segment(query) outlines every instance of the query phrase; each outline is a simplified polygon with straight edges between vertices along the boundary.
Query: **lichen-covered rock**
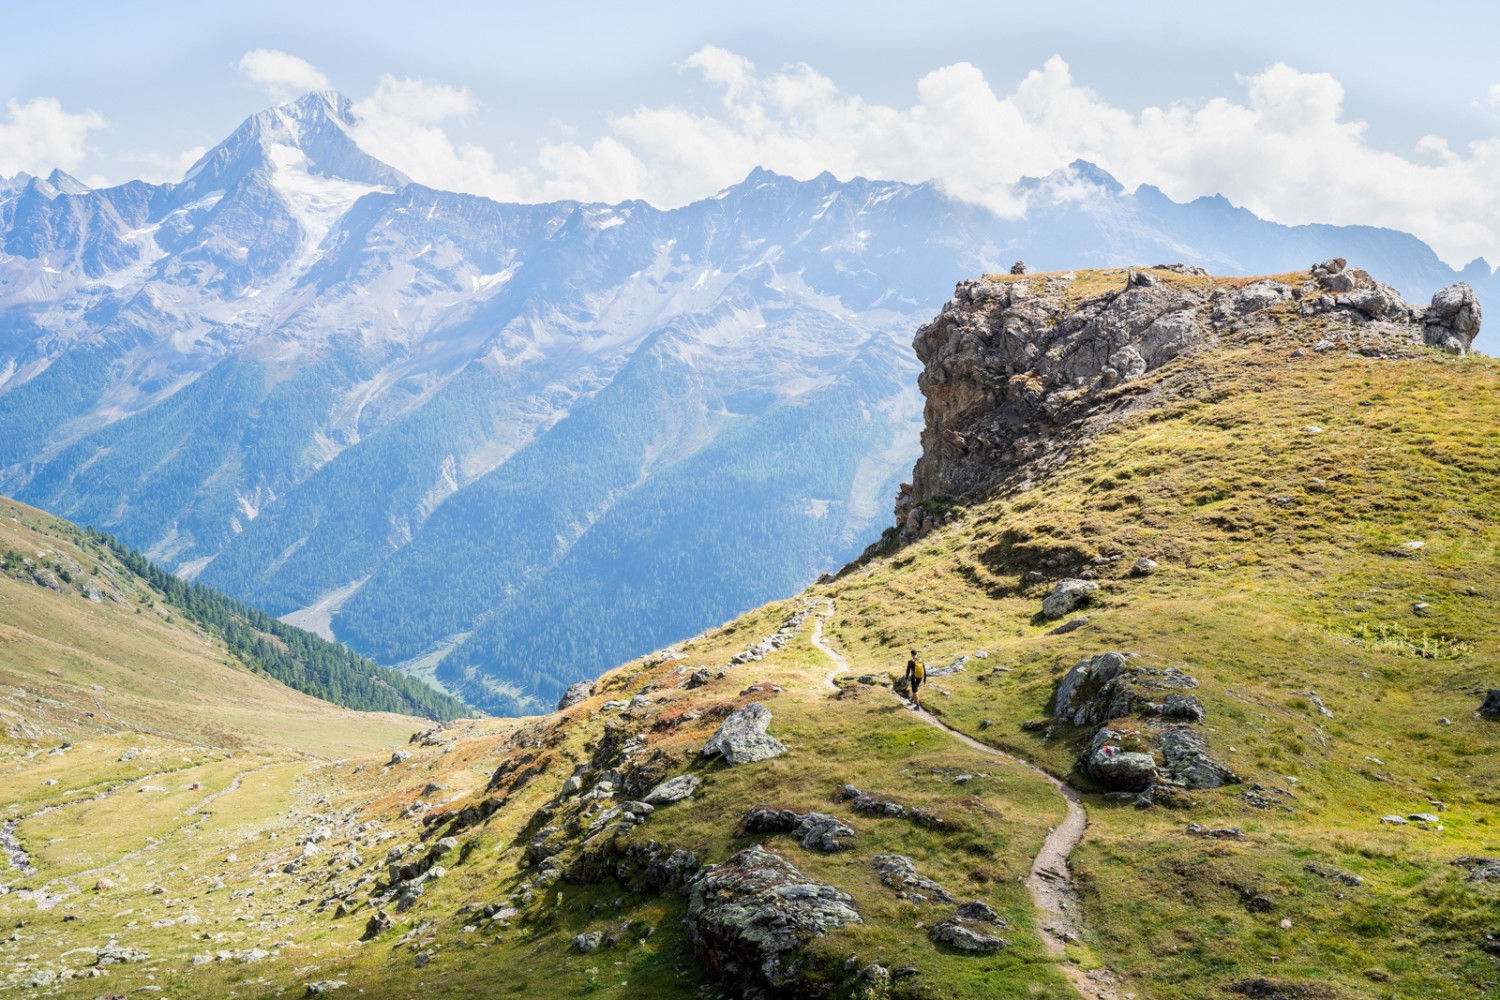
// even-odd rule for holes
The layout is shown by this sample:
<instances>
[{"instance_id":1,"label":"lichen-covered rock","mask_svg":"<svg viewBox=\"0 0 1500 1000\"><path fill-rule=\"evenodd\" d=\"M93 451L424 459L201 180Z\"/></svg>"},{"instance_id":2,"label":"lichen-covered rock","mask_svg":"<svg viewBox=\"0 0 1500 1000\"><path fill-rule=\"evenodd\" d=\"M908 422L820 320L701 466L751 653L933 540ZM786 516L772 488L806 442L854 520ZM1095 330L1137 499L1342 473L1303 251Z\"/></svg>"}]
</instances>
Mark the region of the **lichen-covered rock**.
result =
<instances>
[{"instance_id":1,"label":"lichen-covered rock","mask_svg":"<svg viewBox=\"0 0 1500 1000\"><path fill-rule=\"evenodd\" d=\"M785 859L754 844L720 864L706 867L689 885L688 932L696 955L705 966L744 996L796 996L805 992L798 980L800 952L809 941L850 924L862 923L851 897L839 889L813 881Z\"/></svg>"},{"instance_id":2,"label":"lichen-covered rock","mask_svg":"<svg viewBox=\"0 0 1500 1000\"><path fill-rule=\"evenodd\" d=\"M580 703L593 695L596 682L592 680L582 680L568 687L558 704L557 709L561 711Z\"/></svg>"},{"instance_id":3,"label":"lichen-covered rock","mask_svg":"<svg viewBox=\"0 0 1500 1000\"><path fill-rule=\"evenodd\" d=\"M855 836L855 831L835 817L817 812L802 814L789 809L778 810L766 808L756 808L747 813L744 823L745 833L789 833L798 838L799 844L806 849L830 852L842 850L849 846L847 841Z\"/></svg>"},{"instance_id":4,"label":"lichen-covered rock","mask_svg":"<svg viewBox=\"0 0 1500 1000\"><path fill-rule=\"evenodd\" d=\"M1093 593L1099 589L1099 585L1093 581L1077 579L1066 579L1058 582L1043 603L1042 613L1045 618L1052 619L1061 618L1076 608L1089 601Z\"/></svg>"},{"instance_id":5,"label":"lichen-covered rock","mask_svg":"<svg viewBox=\"0 0 1500 1000\"><path fill-rule=\"evenodd\" d=\"M728 716L700 751L704 757L721 755L731 766L778 757L786 752L785 746L767 733L772 714L761 702L752 702Z\"/></svg>"}]
</instances>

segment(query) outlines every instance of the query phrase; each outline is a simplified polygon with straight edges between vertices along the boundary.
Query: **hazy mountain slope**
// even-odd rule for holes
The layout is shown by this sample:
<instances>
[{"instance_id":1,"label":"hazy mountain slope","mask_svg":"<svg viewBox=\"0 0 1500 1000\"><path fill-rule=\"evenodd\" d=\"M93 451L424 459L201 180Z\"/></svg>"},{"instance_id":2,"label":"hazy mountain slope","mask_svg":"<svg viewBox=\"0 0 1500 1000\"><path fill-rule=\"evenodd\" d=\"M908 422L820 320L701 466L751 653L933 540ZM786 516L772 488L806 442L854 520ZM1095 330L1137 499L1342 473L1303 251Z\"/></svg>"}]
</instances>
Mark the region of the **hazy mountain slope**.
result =
<instances>
[{"instance_id":1,"label":"hazy mountain slope","mask_svg":"<svg viewBox=\"0 0 1500 1000\"><path fill-rule=\"evenodd\" d=\"M126 633L135 638L124 642L126 671L137 676L128 688L139 695L164 683L187 682L192 708L171 697L147 710L154 719L168 718L170 727L210 726L216 742L244 738L231 723L214 721L214 699L231 697L222 687L259 690L274 706L306 706L288 692L274 694L278 683L351 708L451 719L467 711L463 704L332 643L264 615L202 585L186 582L162 570L109 536L84 530L9 500L1 500L6 515L0 526L0 577L8 595L1 621L12 633L0 663L13 671L25 666L33 675L54 656L90 661L106 673ZM153 647L165 643L180 656L176 666L166 673L153 668ZM274 682L259 685L228 677L237 669ZM71 724L79 724L78 697L73 698ZM110 683L93 690L118 695L118 685ZM115 705L115 714L135 715L134 708ZM18 724L28 732L39 719ZM194 647L184 659L182 647Z\"/></svg>"},{"instance_id":2,"label":"hazy mountain slope","mask_svg":"<svg viewBox=\"0 0 1500 1000\"><path fill-rule=\"evenodd\" d=\"M948 198L934 187L823 176L800 182L760 170L715 197L668 212L645 205L506 205L418 186L361 151L351 136L352 108L338 94L314 94L251 118L175 184L93 190L62 174L0 191L0 488L62 515L110 530L174 570L331 633L359 650L442 677L492 708L526 712L550 703L564 682L731 615L848 559L868 542L918 443L908 333L949 295L953 275L1005 268L1018 257L1044 269L1181 259L1233 273L1278 271L1337 253L1363 260L1419 298L1457 277L1414 237L1365 227L1276 226L1215 198L1177 205L1149 187L1130 193L1086 162L1023 184L1027 215L1007 220ZM753 479L777 474L777 452L812 433L851 443L864 457L785 481L787 492L694 489L708 472L695 457L712 453ZM686 524L715 539L791 517L784 530L765 531L725 589L694 561L669 556ZM590 574L628 547L636 573L617 560L608 592ZM1483 298L1497 283L1480 261L1463 272ZM864 408L820 406L833 397L863 399ZM786 512L805 501L811 526Z\"/></svg>"},{"instance_id":3,"label":"hazy mountain slope","mask_svg":"<svg viewBox=\"0 0 1500 1000\"><path fill-rule=\"evenodd\" d=\"M216 749L296 747L299 752L340 753L347 747L403 738L418 721L407 715L350 711L298 692L255 669L182 606L172 602L121 561L108 547L71 525L13 501L3 500L0 504L0 669L5 687L3 714L8 738L23 746L134 733L149 738L174 739ZM354 699L369 693L354 684L346 694Z\"/></svg>"}]
</instances>

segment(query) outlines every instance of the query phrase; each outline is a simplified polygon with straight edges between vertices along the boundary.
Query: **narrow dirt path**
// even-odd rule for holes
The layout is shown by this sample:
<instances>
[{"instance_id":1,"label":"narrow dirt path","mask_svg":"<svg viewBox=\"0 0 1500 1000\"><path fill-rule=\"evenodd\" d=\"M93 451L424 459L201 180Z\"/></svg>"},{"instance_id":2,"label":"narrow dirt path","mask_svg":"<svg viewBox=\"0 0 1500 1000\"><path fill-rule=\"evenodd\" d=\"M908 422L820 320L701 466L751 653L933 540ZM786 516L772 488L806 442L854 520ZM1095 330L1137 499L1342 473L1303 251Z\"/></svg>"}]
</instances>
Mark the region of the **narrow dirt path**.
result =
<instances>
[{"instance_id":1,"label":"narrow dirt path","mask_svg":"<svg viewBox=\"0 0 1500 1000\"><path fill-rule=\"evenodd\" d=\"M1087 826L1087 816L1078 790L1030 763L987 745L947 725L926 711L913 708L913 714L925 723L946 733L974 750L1033 770L1046 779L1066 802L1066 815L1062 823L1051 829L1034 861L1026 883L1040 917L1039 924L1045 952L1055 959L1081 996L1089 1000L1117 1000L1120 996L1114 977L1104 970L1088 973L1065 956L1066 945L1079 937L1075 916L1077 898L1068 861L1069 856L1082 840ZM832 599L825 599L826 612L815 617L810 638L812 643L835 664L823 679L825 687L837 690L836 676L852 670L846 658L830 646L823 637L823 624L834 612Z\"/></svg>"}]
</instances>

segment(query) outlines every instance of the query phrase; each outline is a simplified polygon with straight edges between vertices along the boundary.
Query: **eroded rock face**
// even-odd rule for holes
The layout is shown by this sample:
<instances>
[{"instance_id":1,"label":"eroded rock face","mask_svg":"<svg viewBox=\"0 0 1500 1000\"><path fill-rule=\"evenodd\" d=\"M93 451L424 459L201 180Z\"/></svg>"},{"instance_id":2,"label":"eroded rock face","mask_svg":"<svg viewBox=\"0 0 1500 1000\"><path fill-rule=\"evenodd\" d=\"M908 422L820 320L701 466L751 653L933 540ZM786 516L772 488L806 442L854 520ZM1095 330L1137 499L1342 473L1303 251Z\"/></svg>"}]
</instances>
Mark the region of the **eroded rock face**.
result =
<instances>
[{"instance_id":1,"label":"eroded rock face","mask_svg":"<svg viewBox=\"0 0 1500 1000\"><path fill-rule=\"evenodd\" d=\"M1182 281L1189 271L1173 265L1119 273L1117 287L1078 301L1075 275L1019 275L963 281L935 319L918 330L913 345L924 367L918 383L926 399L923 453L897 502L896 521L905 542L921 535L938 522L922 504L939 498L981 499L1000 483L1029 475L1040 460L1047 468L1064 458L1069 436L1111 388L1145 377L1181 355L1277 323L1324 316L1332 346L1430 345L1455 354L1467 353L1480 327L1480 305L1471 287L1459 283L1439 291L1426 308L1409 305L1396 290L1337 258L1314 265L1300 285L1265 279L1238 287L1226 281Z\"/></svg>"},{"instance_id":2,"label":"eroded rock face","mask_svg":"<svg viewBox=\"0 0 1500 1000\"><path fill-rule=\"evenodd\" d=\"M850 896L839 889L812 881L787 860L755 844L720 864L707 867L689 884L688 930L697 958L746 997L803 995L798 978L800 951L809 941L844 926L862 922Z\"/></svg>"}]
</instances>

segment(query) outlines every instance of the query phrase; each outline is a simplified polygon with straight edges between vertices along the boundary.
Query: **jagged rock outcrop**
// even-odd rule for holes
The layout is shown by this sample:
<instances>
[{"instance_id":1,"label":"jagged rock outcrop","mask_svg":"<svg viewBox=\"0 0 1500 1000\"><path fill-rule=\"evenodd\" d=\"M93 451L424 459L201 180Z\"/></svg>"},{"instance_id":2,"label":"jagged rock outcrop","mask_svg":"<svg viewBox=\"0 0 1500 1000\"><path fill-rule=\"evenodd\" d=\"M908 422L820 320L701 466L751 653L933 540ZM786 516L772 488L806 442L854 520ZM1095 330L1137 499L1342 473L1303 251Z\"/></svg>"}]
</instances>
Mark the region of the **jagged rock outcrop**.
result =
<instances>
[{"instance_id":1,"label":"jagged rock outcrop","mask_svg":"<svg viewBox=\"0 0 1500 1000\"><path fill-rule=\"evenodd\" d=\"M755 844L717 865L708 866L690 883L687 921L690 939L698 959L746 998L805 995L798 978L800 951L810 940L847 925L862 922L850 896L837 888L812 881L787 860Z\"/></svg>"},{"instance_id":2,"label":"jagged rock outcrop","mask_svg":"<svg viewBox=\"0 0 1500 1000\"><path fill-rule=\"evenodd\" d=\"M1408 304L1397 291L1337 258L1314 265L1299 284L1263 278L1252 282L1208 278L1201 270L1165 265L1149 269L1074 274L993 276L962 282L936 318L918 330L913 345L924 367L918 382L926 398L922 456L898 498L896 515L903 542L919 537L949 516L936 508L949 501L979 499L1004 482L1023 479L1054 464L1066 454L1067 436L1084 417L1095 416L1101 394L1154 372L1182 354L1279 324L1320 316L1328 348L1341 342L1362 350L1429 345L1454 354L1467 353L1480 327L1481 310L1473 289L1461 283L1440 290L1426 308ZM1117 278L1115 287L1100 286L1100 278Z\"/></svg>"}]
</instances>

